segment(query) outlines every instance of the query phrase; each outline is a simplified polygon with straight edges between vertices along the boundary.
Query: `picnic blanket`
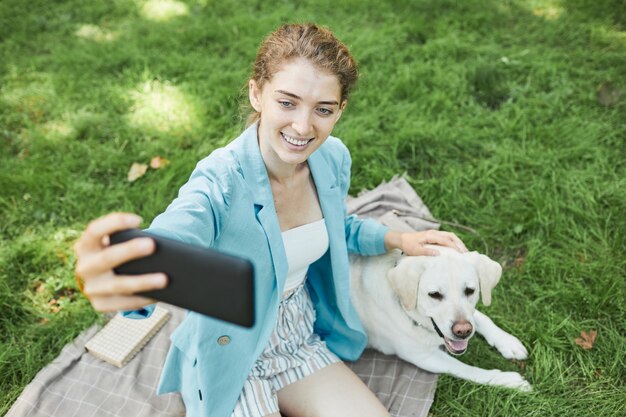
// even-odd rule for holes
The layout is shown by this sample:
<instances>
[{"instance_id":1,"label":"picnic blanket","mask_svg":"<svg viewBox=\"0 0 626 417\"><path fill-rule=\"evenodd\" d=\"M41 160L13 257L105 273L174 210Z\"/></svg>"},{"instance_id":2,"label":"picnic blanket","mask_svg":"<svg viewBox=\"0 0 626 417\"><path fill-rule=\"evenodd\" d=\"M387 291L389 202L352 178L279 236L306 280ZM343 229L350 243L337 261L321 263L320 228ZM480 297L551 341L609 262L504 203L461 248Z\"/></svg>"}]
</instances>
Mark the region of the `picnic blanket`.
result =
<instances>
[{"instance_id":1,"label":"picnic blanket","mask_svg":"<svg viewBox=\"0 0 626 417\"><path fill-rule=\"evenodd\" d=\"M185 416L185 409L179 393L155 395L162 365L170 344L169 336L185 316L184 310L177 307L159 303L172 313L172 317L148 344L124 368L118 368L96 358L85 351L85 344L100 328L96 325L90 327L64 348L58 357L40 371L23 391L6 416L11 417L47 417L51 416L72 417L176 417ZM394 417L426 417L433 400L438 376L422 370L398 358L367 349L358 362L347 363L378 397ZM357 214L362 217L372 217L397 230L420 230L440 227L406 179L394 177L391 181L347 200L348 212Z\"/></svg>"}]
</instances>

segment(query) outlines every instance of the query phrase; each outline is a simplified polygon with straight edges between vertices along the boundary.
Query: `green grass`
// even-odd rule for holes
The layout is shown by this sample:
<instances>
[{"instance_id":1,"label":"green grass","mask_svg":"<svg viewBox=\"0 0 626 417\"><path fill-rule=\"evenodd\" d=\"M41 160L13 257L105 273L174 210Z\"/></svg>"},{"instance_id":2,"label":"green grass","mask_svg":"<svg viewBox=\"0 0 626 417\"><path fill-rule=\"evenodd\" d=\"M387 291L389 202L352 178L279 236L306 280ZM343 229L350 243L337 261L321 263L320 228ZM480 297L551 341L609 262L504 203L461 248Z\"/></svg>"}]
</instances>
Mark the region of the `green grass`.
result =
<instances>
[{"instance_id":1,"label":"green grass","mask_svg":"<svg viewBox=\"0 0 626 417\"><path fill-rule=\"evenodd\" d=\"M163 1L172 15L156 13L152 2L125 0L107 2L2 0L0 10L0 414L5 413L27 383L83 329L99 318L74 288L72 244L90 219L116 209L137 212L148 221L166 207L199 159L236 136L241 129L239 98L261 38L280 23L311 20L330 27L347 43L361 65L362 77L336 132L353 152L353 194L404 172L436 217L471 227L479 234L456 230L469 246L487 252L506 266L488 315L527 344L531 355L523 366L504 360L482 340L475 340L463 360L481 366L520 371L536 388L530 395L477 385L441 376L431 413L435 416L618 416L626 414L626 256L626 5L623 0L521 1L309 1ZM132 162L146 162L158 154L172 162L131 184L125 179ZM598 86L609 81L623 92L615 104L602 105L595 96ZM583 328L599 331L594 349L584 351L573 342Z\"/></svg>"}]
</instances>

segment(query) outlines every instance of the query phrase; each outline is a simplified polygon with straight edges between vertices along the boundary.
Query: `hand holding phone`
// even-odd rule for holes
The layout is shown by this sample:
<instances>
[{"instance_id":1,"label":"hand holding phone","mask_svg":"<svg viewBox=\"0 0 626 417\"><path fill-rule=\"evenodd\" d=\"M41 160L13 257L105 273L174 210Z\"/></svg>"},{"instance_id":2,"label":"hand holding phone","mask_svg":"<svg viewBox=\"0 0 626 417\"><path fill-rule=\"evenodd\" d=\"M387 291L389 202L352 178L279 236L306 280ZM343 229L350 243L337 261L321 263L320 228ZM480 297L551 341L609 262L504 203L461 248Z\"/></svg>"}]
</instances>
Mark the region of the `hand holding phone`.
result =
<instances>
[{"instance_id":1,"label":"hand holding phone","mask_svg":"<svg viewBox=\"0 0 626 417\"><path fill-rule=\"evenodd\" d=\"M213 249L204 248L136 229L128 229L110 235L111 246L140 236L152 238L156 244L156 249L152 255L130 261L113 269L117 275L137 275L158 272L167 273L169 280L168 286L162 289L142 292L139 294L216 318L250 328L254 323L254 273L252 263L245 259L223 253Z\"/></svg>"}]
</instances>

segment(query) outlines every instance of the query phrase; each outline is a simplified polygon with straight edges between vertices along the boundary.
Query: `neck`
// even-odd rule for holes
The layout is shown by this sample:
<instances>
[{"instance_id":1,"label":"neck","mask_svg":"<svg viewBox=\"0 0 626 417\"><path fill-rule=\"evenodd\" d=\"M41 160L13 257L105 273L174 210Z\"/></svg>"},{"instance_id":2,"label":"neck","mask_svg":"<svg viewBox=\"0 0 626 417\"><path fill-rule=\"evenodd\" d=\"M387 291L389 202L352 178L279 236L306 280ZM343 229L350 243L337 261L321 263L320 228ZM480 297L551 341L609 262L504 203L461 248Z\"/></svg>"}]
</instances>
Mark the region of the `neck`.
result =
<instances>
[{"instance_id":1,"label":"neck","mask_svg":"<svg viewBox=\"0 0 626 417\"><path fill-rule=\"evenodd\" d=\"M299 173L307 166L306 162L296 165L291 165L282 163L278 164L273 164L264 158L264 160L270 181L287 187L294 182Z\"/></svg>"},{"instance_id":2,"label":"neck","mask_svg":"<svg viewBox=\"0 0 626 417\"><path fill-rule=\"evenodd\" d=\"M299 164L288 164L283 161L273 152L271 148L263 146L263 142L258 138L261 155L265 165L270 181L287 186L294 181L298 173L299 173L308 166L306 161Z\"/></svg>"},{"instance_id":3,"label":"neck","mask_svg":"<svg viewBox=\"0 0 626 417\"><path fill-rule=\"evenodd\" d=\"M433 330L420 323L414 319L404 307L401 302L399 298L398 300L397 300L402 310L405 314L408 319L412 322L413 326L423 328L423 329L432 333L436 333L441 337L443 338L443 335L432 318L433 317L427 317L430 319L433 326Z\"/></svg>"}]
</instances>

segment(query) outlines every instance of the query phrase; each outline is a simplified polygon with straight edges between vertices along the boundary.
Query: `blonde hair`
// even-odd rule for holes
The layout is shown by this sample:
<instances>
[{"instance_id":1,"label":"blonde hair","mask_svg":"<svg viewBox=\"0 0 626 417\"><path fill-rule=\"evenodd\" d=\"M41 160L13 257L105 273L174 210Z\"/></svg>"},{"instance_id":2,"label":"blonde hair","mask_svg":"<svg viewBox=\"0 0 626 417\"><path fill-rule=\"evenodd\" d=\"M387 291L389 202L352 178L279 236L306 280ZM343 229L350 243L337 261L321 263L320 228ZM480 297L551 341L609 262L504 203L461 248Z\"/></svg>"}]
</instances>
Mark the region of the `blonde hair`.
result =
<instances>
[{"instance_id":1,"label":"blonde hair","mask_svg":"<svg viewBox=\"0 0 626 417\"><path fill-rule=\"evenodd\" d=\"M356 63L345 44L338 40L330 30L311 23L303 24L284 24L265 38L258 49L252 72L251 79L255 80L261 90L267 81L269 81L285 62L302 57L318 68L338 77L341 88L341 102L346 101L358 78L358 68ZM260 113L252 109L247 117L247 125L254 123L260 118Z\"/></svg>"}]
</instances>

